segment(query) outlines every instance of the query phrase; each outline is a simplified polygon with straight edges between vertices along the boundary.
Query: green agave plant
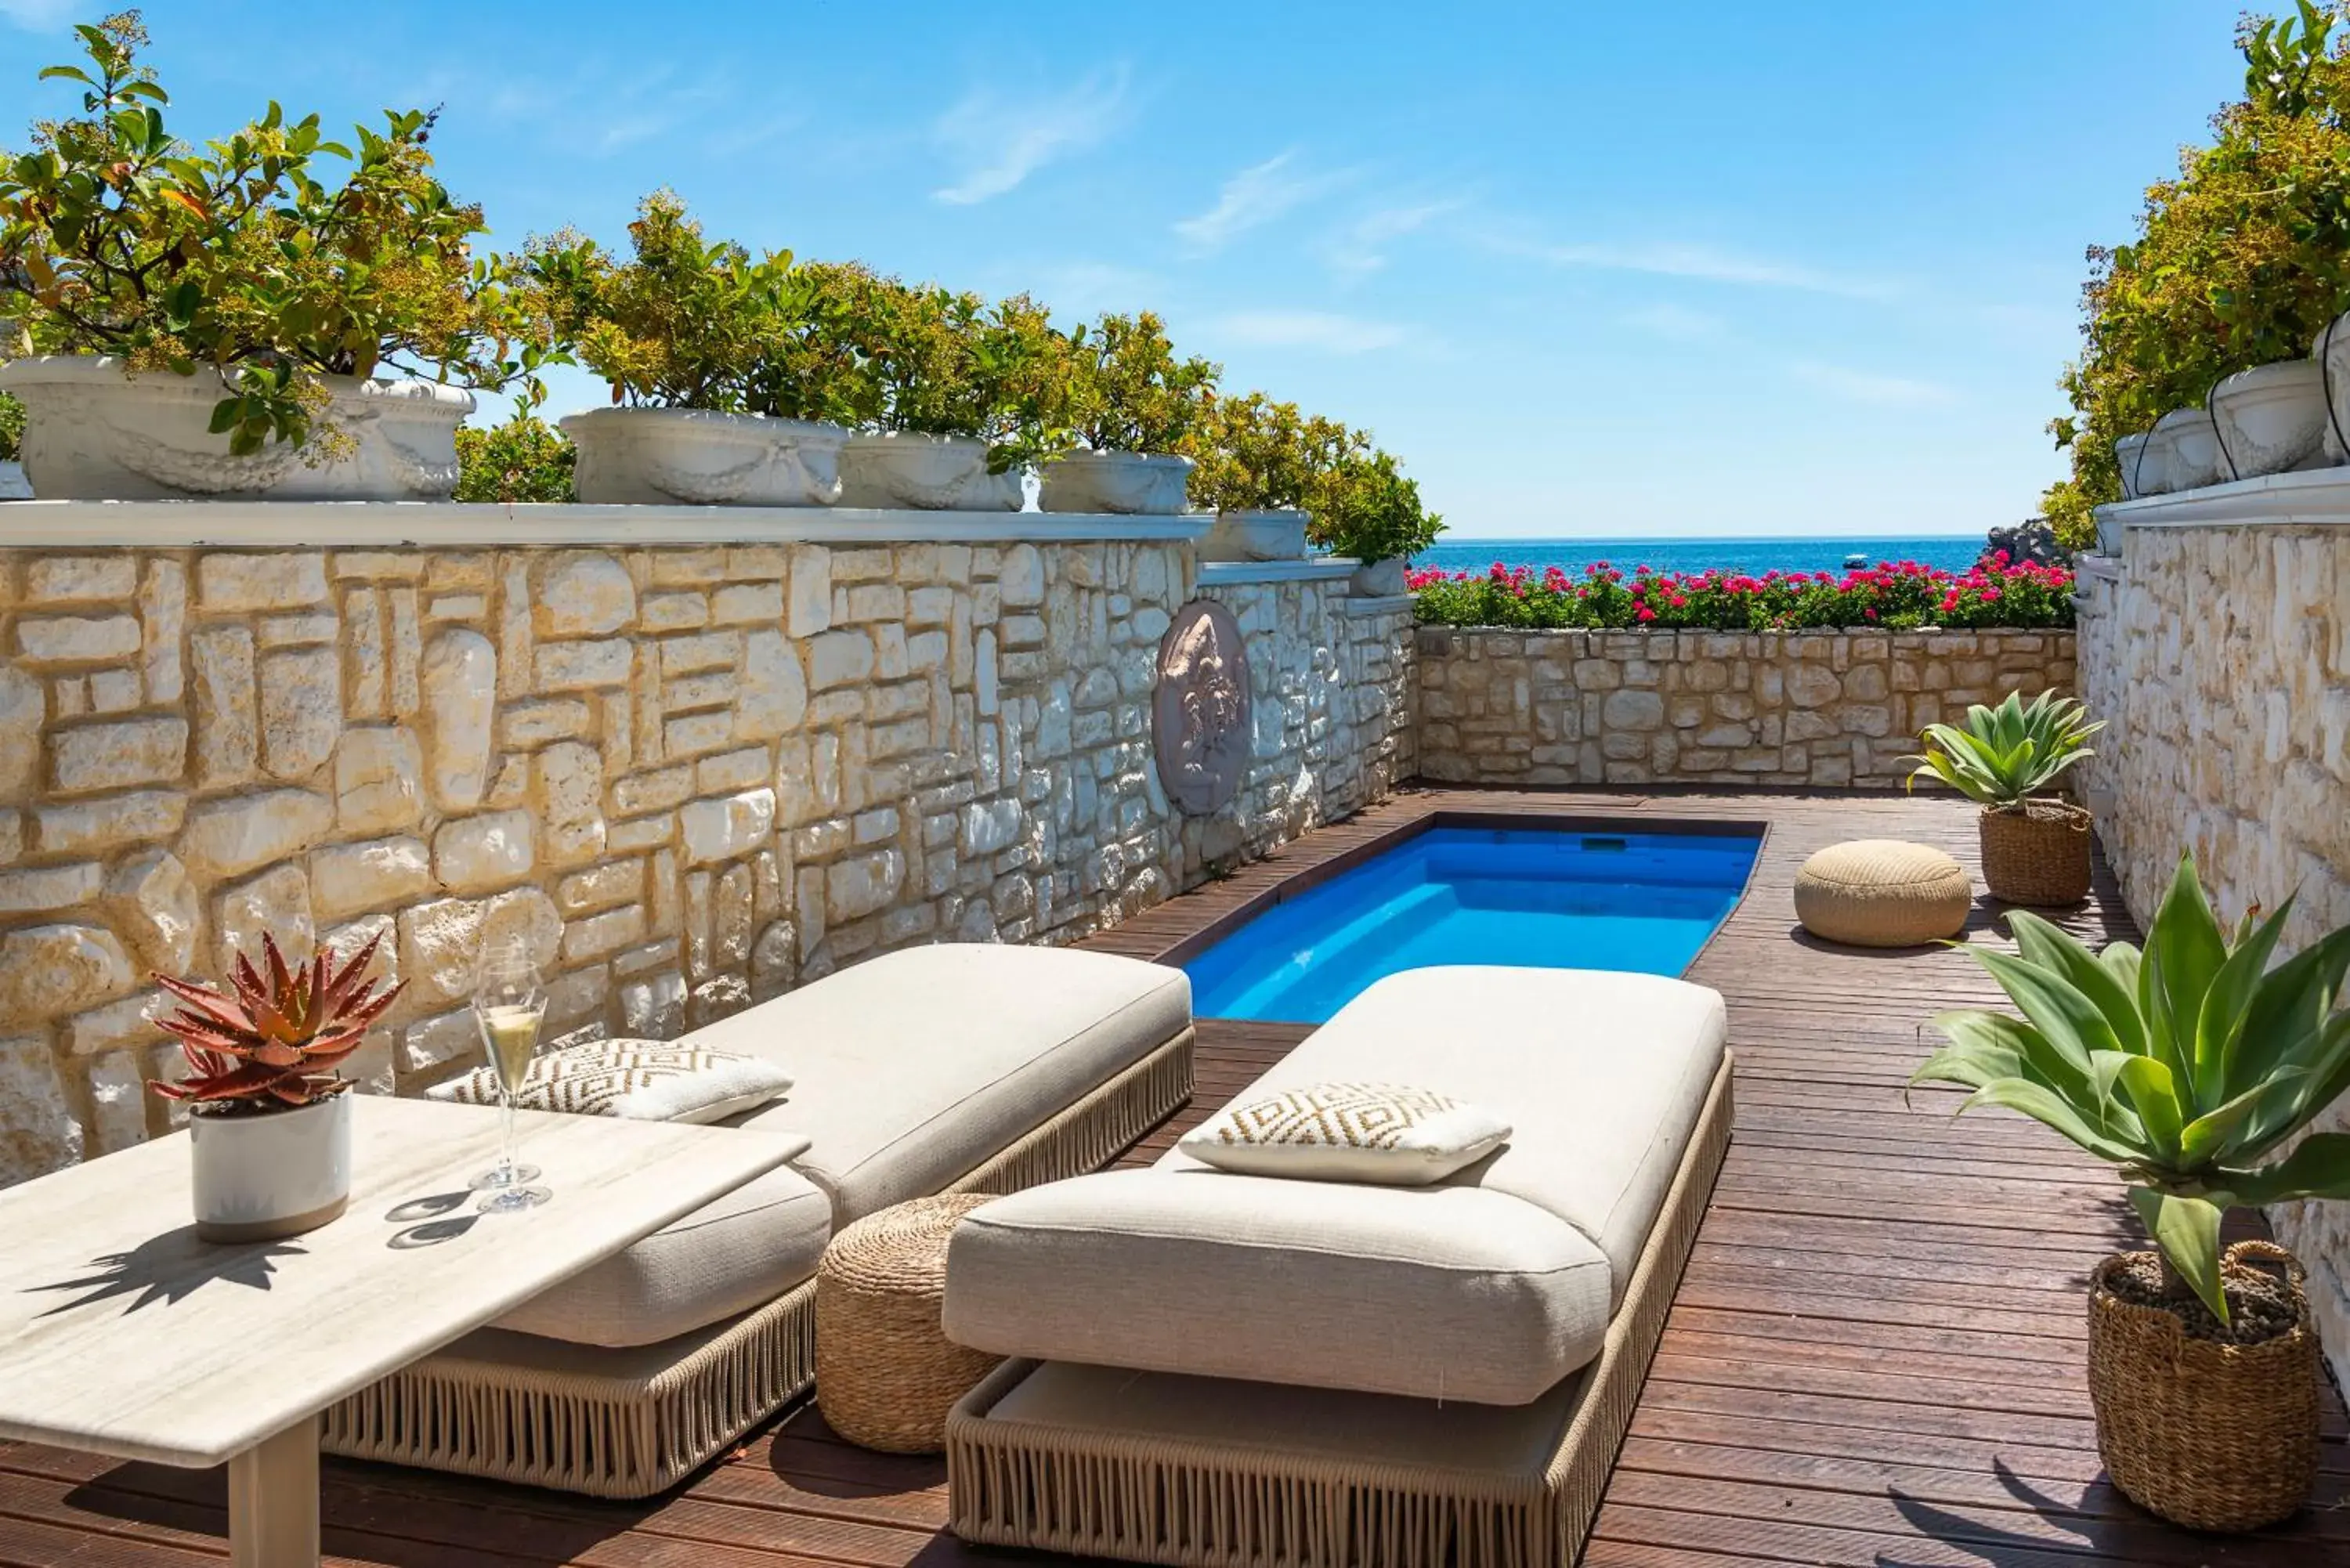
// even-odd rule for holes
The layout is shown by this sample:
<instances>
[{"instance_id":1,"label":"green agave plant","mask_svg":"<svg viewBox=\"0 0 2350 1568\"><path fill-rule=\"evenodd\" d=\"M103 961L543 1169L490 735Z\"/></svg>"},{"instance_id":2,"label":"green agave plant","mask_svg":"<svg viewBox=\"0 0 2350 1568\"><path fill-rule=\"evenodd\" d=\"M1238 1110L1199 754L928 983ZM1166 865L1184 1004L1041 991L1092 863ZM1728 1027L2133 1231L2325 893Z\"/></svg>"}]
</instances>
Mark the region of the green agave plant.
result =
<instances>
[{"instance_id":1,"label":"green agave plant","mask_svg":"<svg viewBox=\"0 0 2350 1568\"><path fill-rule=\"evenodd\" d=\"M2048 690L2027 704L2013 691L1996 709L1981 704L1970 706L1962 725L1932 724L1924 731L1925 753L1902 759L1918 764L1908 782L1929 774L1980 804L1993 808L2013 806L2044 789L2074 764L2094 754L2085 742L2105 725L2088 722L2083 702Z\"/></svg>"},{"instance_id":2,"label":"green agave plant","mask_svg":"<svg viewBox=\"0 0 2350 1568\"><path fill-rule=\"evenodd\" d=\"M2199 882L2191 855L2184 858L2143 949L2116 941L2095 955L2062 929L2019 909L2009 916L2019 953L1970 948L2024 1016L1974 1011L1945 1012L1933 1021L1949 1040L1910 1080L1955 1083L1975 1090L1959 1108L2002 1105L2033 1117L2114 1166L2132 1187L2130 1199L2173 1269L2223 1324L2230 1317L2220 1282L2218 1237L2229 1207L2350 1195L2350 1133L2312 1134L2280 1158L2276 1153L2350 1085L2350 1014L2334 1009L2350 959L2350 926L2337 929L2270 969L2293 900L2262 921L2250 911L2232 935L2222 927Z\"/></svg>"}]
</instances>

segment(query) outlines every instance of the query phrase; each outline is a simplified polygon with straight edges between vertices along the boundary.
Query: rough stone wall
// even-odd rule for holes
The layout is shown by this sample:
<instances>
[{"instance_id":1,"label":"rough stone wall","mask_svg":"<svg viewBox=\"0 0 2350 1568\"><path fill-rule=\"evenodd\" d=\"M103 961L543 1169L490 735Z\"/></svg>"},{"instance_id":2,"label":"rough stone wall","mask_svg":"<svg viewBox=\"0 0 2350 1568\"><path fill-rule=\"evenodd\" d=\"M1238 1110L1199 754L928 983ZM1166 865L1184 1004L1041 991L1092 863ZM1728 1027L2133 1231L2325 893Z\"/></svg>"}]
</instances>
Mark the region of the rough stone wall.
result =
<instances>
[{"instance_id":1,"label":"rough stone wall","mask_svg":"<svg viewBox=\"0 0 2350 1568\"><path fill-rule=\"evenodd\" d=\"M409 989L353 1066L370 1089L411 1091L455 1071L479 1050L466 1000L470 966L485 938L525 937L551 977L550 1033L671 1035L881 949L935 940L1061 940L1171 895L1215 860L1249 856L1367 801L1408 772L1409 612L1352 613L1341 580L1221 587L1251 634L1260 713L1253 764L1236 806L1211 820L1175 817L1158 787L1149 712L1159 639L1195 579L1184 544L908 544L654 548L0 551L0 1182L131 1143L169 1125L144 1081L177 1072L177 1053L152 1026L151 970L213 977L267 928L296 950L384 937L384 967Z\"/></svg>"},{"instance_id":2,"label":"rough stone wall","mask_svg":"<svg viewBox=\"0 0 2350 1568\"><path fill-rule=\"evenodd\" d=\"M1430 780L1507 785L1690 784L1882 787L1900 784L1924 725L1960 716L1970 703L2075 684L2073 632L1538 632L1425 627L1418 634L1418 773Z\"/></svg>"},{"instance_id":3,"label":"rough stone wall","mask_svg":"<svg viewBox=\"0 0 2350 1568\"><path fill-rule=\"evenodd\" d=\"M2336 527L2135 527L2126 533L2120 580L2090 585L2081 619L2085 698L2109 726L2087 771L2099 835L2137 920L2149 921L2185 850L2193 849L2200 877L2231 918L2253 901L2271 907L2299 891L2286 945L2295 948L2350 920L2350 533ZM2307 1263L2323 1338L2339 1373L2350 1378L2350 1203L2279 1205L2270 1212L2279 1234ZM2340 1102L2318 1122L2324 1130L2350 1130L2350 1102Z\"/></svg>"}]
</instances>

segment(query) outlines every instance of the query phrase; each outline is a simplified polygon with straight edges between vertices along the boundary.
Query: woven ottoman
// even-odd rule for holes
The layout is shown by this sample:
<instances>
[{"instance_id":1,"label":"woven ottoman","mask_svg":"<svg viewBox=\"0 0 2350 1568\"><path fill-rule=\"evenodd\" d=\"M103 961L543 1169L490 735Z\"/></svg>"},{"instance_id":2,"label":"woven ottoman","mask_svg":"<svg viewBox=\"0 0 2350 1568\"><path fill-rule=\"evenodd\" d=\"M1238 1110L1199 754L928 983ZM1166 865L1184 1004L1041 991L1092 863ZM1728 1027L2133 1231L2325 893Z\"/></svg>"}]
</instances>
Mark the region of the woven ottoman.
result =
<instances>
[{"instance_id":1,"label":"woven ottoman","mask_svg":"<svg viewBox=\"0 0 2350 1568\"><path fill-rule=\"evenodd\" d=\"M1859 840L1835 845L1810 857L1798 872L1794 896L1797 919L1814 935L1834 942L1870 948L1910 947L1954 937L1961 933L1973 902L1972 880L1953 857L1930 846L1894 840Z\"/></svg>"},{"instance_id":2,"label":"woven ottoman","mask_svg":"<svg viewBox=\"0 0 2350 1568\"><path fill-rule=\"evenodd\" d=\"M993 1199L986 1194L948 1194L900 1202L847 1226L828 1243L818 1268L815 1298L816 1400L827 1423L844 1438L865 1448L897 1453L941 1452L947 1414L956 1402L998 1364L1000 1357L951 1344L940 1329L949 1238L962 1217Z\"/></svg>"}]
</instances>

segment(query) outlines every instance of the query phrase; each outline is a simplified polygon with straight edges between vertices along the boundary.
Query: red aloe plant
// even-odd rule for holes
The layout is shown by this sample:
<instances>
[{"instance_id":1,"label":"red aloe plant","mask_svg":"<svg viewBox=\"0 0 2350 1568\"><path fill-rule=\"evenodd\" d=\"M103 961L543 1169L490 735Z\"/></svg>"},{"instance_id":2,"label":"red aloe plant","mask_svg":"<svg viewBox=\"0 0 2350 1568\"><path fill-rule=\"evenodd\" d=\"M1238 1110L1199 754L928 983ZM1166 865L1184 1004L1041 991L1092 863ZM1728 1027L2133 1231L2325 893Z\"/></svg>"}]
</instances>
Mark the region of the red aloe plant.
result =
<instances>
[{"instance_id":1,"label":"red aloe plant","mask_svg":"<svg viewBox=\"0 0 2350 1568\"><path fill-rule=\"evenodd\" d=\"M264 966L259 970L241 952L234 970L234 994L157 973L158 983L186 1005L157 1024L179 1038L191 1071L182 1083L156 1082L155 1090L166 1097L205 1104L241 1102L257 1110L304 1106L350 1086L332 1069L358 1048L368 1027L392 1003L402 984L375 995L377 981L361 978L380 945L380 934L338 969L329 951L320 950L307 965L289 967L272 936L264 933Z\"/></svg>"}]
</instances>

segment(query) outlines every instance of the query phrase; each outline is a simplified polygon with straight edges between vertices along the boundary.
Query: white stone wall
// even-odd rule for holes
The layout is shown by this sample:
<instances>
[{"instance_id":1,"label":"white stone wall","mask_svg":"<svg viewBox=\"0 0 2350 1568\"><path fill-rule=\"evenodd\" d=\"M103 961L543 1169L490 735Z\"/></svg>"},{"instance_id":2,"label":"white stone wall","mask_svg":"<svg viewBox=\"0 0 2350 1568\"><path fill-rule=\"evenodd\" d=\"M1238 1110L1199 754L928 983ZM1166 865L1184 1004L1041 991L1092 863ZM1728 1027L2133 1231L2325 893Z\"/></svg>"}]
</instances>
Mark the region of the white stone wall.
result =
<instances>
[{"instance_id":1,"label":"white stone wall","mask_svg":"<svg viewBox=\"0 0 2350 1568\"><path fill-rule=\"evenodd\" d=\"M1923 727L1961 716L1969 704L2075 683L2072 631L1705 633L1684 631L1527 631L1425 627L1418 638L1418 772L1429 780L1506 785L1696 784L1890 787L1902 784Z\"/></svg>"},{"instance_id":2,"label":"white stone wall","mask_svg":"<svg viewBox=\"0 0 2350 1568\"><path fill-rule=\"evenodd\" d=\"M145 1080L178 1070L177 1052L152 1026L152 970L213 977L267 928L297 950L384 936L385 967L409 989L354 1066L370 1089L412 1091L474 1059L479 1042L465 1003L470 967L485 937L524 935L552 979L551 1033L671 1035L879 950L928 940L1062 940L1168 897L1219 862L1250 857L1379 795L1408 771L1409 608L1348 601L1344 576L1216 585L1250 636L1259 713L1253 759L1239 802L1211 820L1172 815L1157 784L1149 711L1159 637L1198 578L1185 541L870 542L230 549L0 547L0 1182L137 1141L169 1125Z\"/></svg>"},{"instance_id":3,"label":"white stone wall","mask_svg":"<svg viewBox=\"0 0 2350 1568\"><path fill-rule=\"evenodd\" d=\"M2289 947L2350 922L2350 531L2335 525L2133 527L2125 534L2119 579L2088 584L2080 620L2085 697L2109 726L2087 770L2099 833L2137 919L2149 921L2185 850L2193 849L2201 878L2230 918L2255 901L2271 908L2298 890ZM2338 1372L2350 1377L2350 1203L2281 1205L2270 1214L2281 1239L2307 1262L2324 1339ZM2337 1103L2319 1126L2350 1131L2350 1104Z\"/></svg>"}]
</instances>

